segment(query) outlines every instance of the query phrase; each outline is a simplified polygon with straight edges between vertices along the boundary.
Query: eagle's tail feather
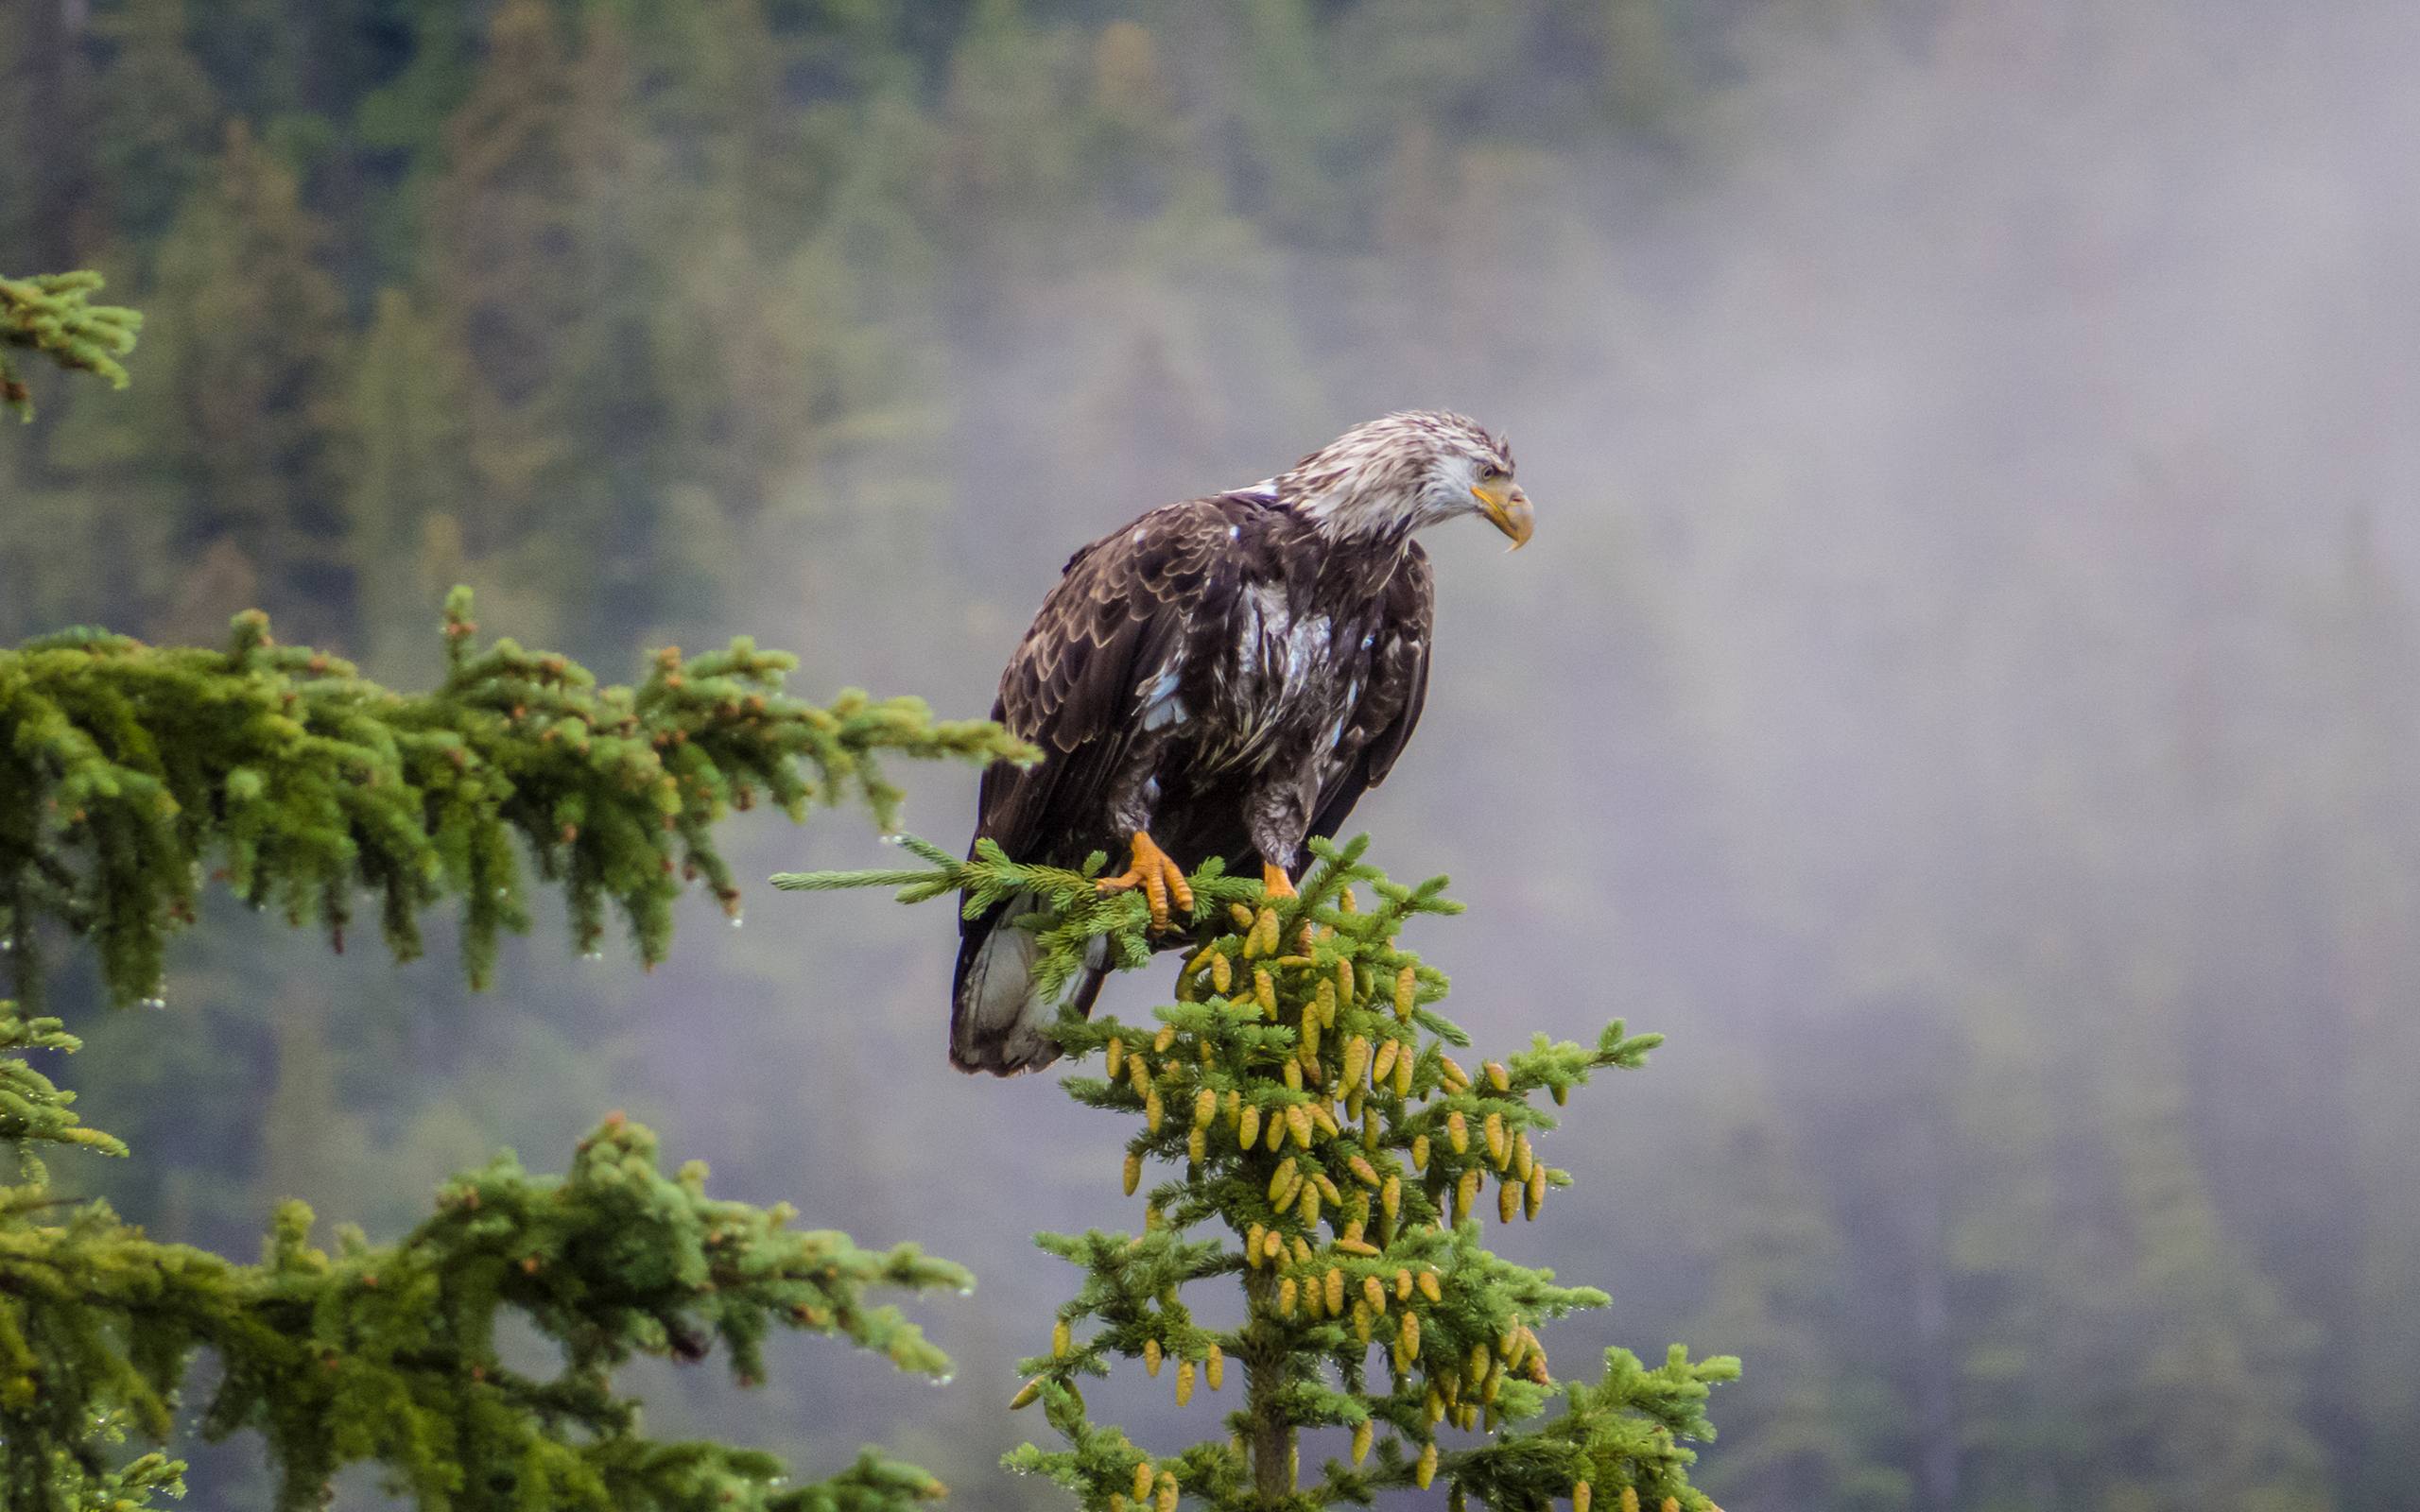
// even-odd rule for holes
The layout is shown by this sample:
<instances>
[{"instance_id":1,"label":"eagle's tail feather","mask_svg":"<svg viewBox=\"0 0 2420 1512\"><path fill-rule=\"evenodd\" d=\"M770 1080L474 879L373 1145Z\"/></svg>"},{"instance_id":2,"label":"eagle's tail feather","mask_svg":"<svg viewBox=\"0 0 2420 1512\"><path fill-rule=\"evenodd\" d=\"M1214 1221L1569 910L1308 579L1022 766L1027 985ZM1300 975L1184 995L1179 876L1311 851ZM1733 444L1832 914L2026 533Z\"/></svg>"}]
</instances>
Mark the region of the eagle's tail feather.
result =
<instances>
[{"instance_id":1,"label":"eagle's tail feather","mask_svg":"<svg viewBox=\"0 0 2420 1512\"><path fill-rule=\"evenodd\" d=\"M961 941L955 984L950 1045L950 1062L960 1071L1008 1075L1043 1067L1059 1057L1060 1047L1043 1032L1069 1005L1087 1018L1106 972L1105 941L1097 941L1084 968L1053 994L1041 993L1034 983L1035 935L1010 922L1033 907L1031 897L1021 894L1009 900Z\"/></svg>"}]
</instances>

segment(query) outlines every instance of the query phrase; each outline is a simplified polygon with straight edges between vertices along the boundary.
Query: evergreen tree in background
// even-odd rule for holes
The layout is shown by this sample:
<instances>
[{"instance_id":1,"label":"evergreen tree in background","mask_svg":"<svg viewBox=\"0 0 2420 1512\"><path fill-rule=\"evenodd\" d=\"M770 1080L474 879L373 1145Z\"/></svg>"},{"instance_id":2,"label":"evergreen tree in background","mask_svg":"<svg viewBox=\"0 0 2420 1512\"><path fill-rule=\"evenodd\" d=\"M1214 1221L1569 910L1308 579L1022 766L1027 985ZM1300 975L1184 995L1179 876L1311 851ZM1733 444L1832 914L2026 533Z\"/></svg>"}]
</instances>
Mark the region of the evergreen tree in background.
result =
<instances>
[{"instance_id":1,"label":"evergreen tree in background","mask_svg":"<svg viewBox=\"0 0 2420 1512\"><path fill-rule=\"evenodd\" d=\"M2420 1020L2405 1010L2402 985L2420 972L2420 936L2409 924L2420 911L2420 688L2410 670L2420 663L2420 623L2383 555L2377 520L2366 509L2346 522L2341 578L2324 599L2312 648L2312 681L2353 716L2332 753L2329 812L2319 822L2330 841L2338 982L2353 1047L2343 1062L2364 1119L2356 1135L2357 1230L2367 1242L2338 1246L2354 1274L2339 1303L2338 1335L2354 1341L2351 1377L2317 1386L2338 1433L2351 1437L2348 1503L2362 1508L2389 1508L2420 1473L2420 1440L2409 1428L2420 1419L2420 1311L2405 1304L2420 1292L2420 1206L2409 1202L2406 1153L2420 1145L2420 1102L2407 1095L2406 1070L2420 1061Z\"/></svg>"},{"instance_id":2,"label":"evergreen tree in background","mask_svg":"<svg viewBox=\"0 0 2420 1512\"><path fill-rule=\"evenodd\" d=\"M1743 1384L1725 1398L1725 1448L1699 1478L1733 1507L1841 1507L1865 1512L1895 1512L1910 1503L1909 1478L1876 1468L1872 1430L1893 1418L1874 1383L1831 1349L1846 1290L1835 1283L1841 1247L1812 1180L1790 1158L1766 1088L1754 1087L1707 1142L1713 1162L1742 1200L1690 1206L1706 1280L1705 1305L1685 1326L1689 1336L1715 1339L1756 1365Z\"/></svg>"},{"instance_id":3,"label":"evergreen tree in background","mask_svg":"<svg viewBox=\"0 0 2420 1512\"><path fill-rule=\"evenodd\" d=\"M1735 1358L1691 1361L1678 1345L1654 1370L1616 1348L1599 1383L1557 1387L1534 1326L1608 1298L1496 1257L1482 1243L1484 1217L1533 1219L1569 1173L1547 1165L1532 1141L1555 1121L1532 1102L1543 1092L1558 1104L1599 1069L1636 1069L1661 1038L1609 1025L1594 1047L1546 1040L1468 1074L1448 1052L1468 1038L1434 1009L1446 980L1396 942L1410 919L1457 912L1438 881L1406 889L1361 862L1362 841L1339 849L1322 842L1296 898L1272 899L1212 863L1195 876L1195 944L1154 1026L1063 1018L1055 1034L1072 1058L1101 1053L1103 1074L1066 1082L1078 1102L1143 1119L1125 1147L1123 1187L1132 1196L1154 1160L1178 1169L1150 1190L1140 1233L1042 1234L1037 1243L1086 1272L1012 1406L1039 1401L1064 1449L1021 1448L1007 1463L1065 1485L1090 1512L1172 1512L1183 1502L1236 1512L1365 1504L1380 1491L1442 1484L1447 1504L1529 1510L1566 1497L1572 1506L1711 1508L1685 1474L1696 1454L1681 1441L1713 1437L1702 1407L1711 1385L1738 1374ZM1024 891L1043 899L1036 985L1048 994L1105 936L1114 960L1133 967L1150 960L1147 908L1138 895L1100 896L1091 874L1012 864L989 841L966 863L913 840L931 871L786 874L775 885L801 889L899 884L904 902L964 891L970 913ZM1156 1379L1171 1366L1177 1403L1223 1387L1234 1361L1242 1400L1225 1418L1232 1436L1156 1456L1093 1418L1079 1383L1135 1359ZM1228 1330L1196 1321L1202 1287L1240 1288L1244 1322ZM1306 1434L1345 1435L1344 1452L1317 1469L1304 1464ZM1377 906L1360 909L1356 888L1373 889Z\"/></svg>"},{"instance_id":4,"label":"evergreen tree in background","mask_svg":"<svg viewBox=\"0 0 2420 1512\"><path fill-rule=\"evenodd\" d=\"M361 627L368 645L363 659L402 675L396 664L406 658L427 662L422 675L435 672L438 662L424 636L405 634L403 627L442 585L462 581L466 565L462 503L477 495L467 449L469 379L438 327L407 293L391 287L377 294L372 322L360 343L351 397L358 445L349 508L358 558L382 565L358 576ZM486 602L514 618L520 610L507 588L488 588Z\"/></svg>"},{"instance_id":5,"label":"evergreen tree in background","mask_svg":"<svg viewBox=\"0 0 2420 1512\"><path fill-rule=\"evenodd\" d=\"M646 164L626 115L631 90L628 47L603 15L571 38L545 0L508 0L493 19L486 68L446 129L446 171L432 186L427 275L467 385L468 457L484 507L463 523L469 548L515 576L569 574L586 585L583 599L647 618L663 587L648 571L659 542L653 509L664 475L652 446L666 421L648 325L660 291L655 265L638 252Z\"/></svg>"},{"instance_id":6,"label":"evergreen tree in background","mask_svg":"<svg viewBox=\"0 0 2420 1512\"><path fill-rule=\"evenodd\" d=\"M122 232L146 240L167 233L186 195L207 177L212 160L224 144L224 107L207 74L185 46L188 20L186 0L133 0L125 9L101 19L96 28L112 51L97 112L96 166L109 183L114 220Z\"/></svg>"},{"instance_id":7,"label":"evergreen tree in background","mask_svg":"<svg viewBox=\"0 0 2420 1512\"><path fill-rule=\"evenodd\" d=\"M347 511L354 438L344 389L351 336L337 285L319 262L325 231L302 204L293 173L237 122L230 127L208 185L187 202L163 247L157 279L165 318L153 323L153 361L163 379L147 391L165 396L164 461L186 490L178 544L195 552L214 545L258 596L310 641L350 635L355 628L357 576ZM199 639L214 615L198 605L171 632Z\"/></svg>"}]
</instances>

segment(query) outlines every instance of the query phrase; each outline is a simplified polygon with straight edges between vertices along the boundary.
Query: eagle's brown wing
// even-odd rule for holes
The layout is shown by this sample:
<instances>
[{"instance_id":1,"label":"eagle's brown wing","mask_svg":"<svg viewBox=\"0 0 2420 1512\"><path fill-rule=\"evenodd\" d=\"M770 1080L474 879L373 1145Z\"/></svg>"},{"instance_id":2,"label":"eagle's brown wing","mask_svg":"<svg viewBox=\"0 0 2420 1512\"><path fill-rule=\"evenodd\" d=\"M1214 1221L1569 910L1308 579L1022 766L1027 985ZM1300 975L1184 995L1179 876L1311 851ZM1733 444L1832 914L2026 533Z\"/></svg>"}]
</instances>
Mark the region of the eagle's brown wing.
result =
<instances>
[{"instance_id":1,"label":"eagle's brown wing","mask_svg":"<svg viewBox=\"0 0 2420 1512\"><path fill-rule=\"evenodd\" d=\"M1108 832L1110 793L1129 765L1147 759L1152 700L1172 696L1189 640L1223 620L1235 598L1234 511L1255 507L1228 498L1167 507L1075 554L1004 672L994 717L1043 750L1043 760L1030 769L994 763L981 782L976 839L994 838L1011 858L1028 863L1076 866L1094 849L1110 850L1122 838ZM1063 1007L1087 1015L1106 967L1096 960L1054 1002L1033 991L1030 936L1001 927L1014 899L960 921L961 939L953 982L951 1060L960 1070L1007 1074L1046 1064L1059 1054L1046 1028Z\"/></svg>"},{"instance_id":2,"label":"eagle's brown wing","mask_svg":"<svg viewBox=\"0 0 2420 1512\"><path fill-rule=\"evenodd\" d=\"M1358 751L1322 789L1309 832L1315 836L1332 838L1364 792L1383 782L1409 741L1425 707L1434 609L1431 567L1425 550L1413 541L1389 587L1384 629L1373 651L1366 685L1353 710L1340 747Z\"/></svg>"},{"instance_id":3,"label":"eagle's brown wing","mask_svg":"<svg viewBox=\"0 0 2420 1512\"><path fill-rule=\"evenodd\" d=\"M994 838L1015 860L1061 865L1078 865L1086 851L1124 838L1102 833L1106 799L1132 750L1159 680L1175 670L1190 637L1204 624L1222 620L1236 576L1227 561L1232 510L1252 507L1208 498L1161 508L1075 554L1003 674L994 717L1044 751L1044 760L1028 769L997 763L984 774L979 793L977 838Z\"/></svg>"}]
</instances>

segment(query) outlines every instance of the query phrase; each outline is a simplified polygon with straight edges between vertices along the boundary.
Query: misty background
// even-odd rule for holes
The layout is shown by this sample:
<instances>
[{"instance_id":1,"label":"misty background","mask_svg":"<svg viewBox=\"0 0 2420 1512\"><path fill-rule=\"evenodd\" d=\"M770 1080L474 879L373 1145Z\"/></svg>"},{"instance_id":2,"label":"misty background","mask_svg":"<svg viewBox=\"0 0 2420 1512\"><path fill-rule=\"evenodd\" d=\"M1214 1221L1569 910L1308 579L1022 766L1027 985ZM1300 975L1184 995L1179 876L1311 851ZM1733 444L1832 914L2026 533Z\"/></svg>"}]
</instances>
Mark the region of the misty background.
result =
<instances>
[{"instance_id":1,"label":"misty background","mask_svg":"<svg viewBox=\"0 0 2420 1512\"><path fill-rule=\"evenodd\" d=\"M1421 935L1481 1048L1591 1034L1611 1015L1671 1036L1648 1068L1579 1095L1546 1154L1580 1182L1502 1248L1616 1299L1547 1335L1567 1364L1613 1344L1741 1353L1699 1482L1729 1508L2292 1512L2420 1506L2420 9L2386 1L1252 0L946 0L893 7L830 0L16 0L0 9L0 269L99 266L148 319L126 395L43 384L38 423L0 438L0 637L94 622L153 639L216 640L243 607L406 685L435 675L444 587L475 585L482 627L631 678L646 647L752 635L803 655L802 695L858 684L971 716L1068 552L1153 505L1265 477L1354 421L1408 404L1461 408L1511 437L1540 529L1517 558L1478 528L1435 531L1441 623L1426 716L1397 773L1355 814L1396 877L1449 872L1471 910ZM947 910L751 888L739 933L701 902L659 971L574 958L552 918L473 996L442 939L407 968L253 919L222 894L174 954L166 1012L106 1012L87 966L66 967L53 1002L90 1048L60 1074L138 1159L61 1164L158 1234L249 1256L280 1197L392 1236L446 1176L508 1145L544 1170L614 1107L713 1165L717 1191L973 1265L979 1292L915 1309L960 1367L939 1390L824 1340L787 1341L753 1391L704 1369L634 1371L656 1428L755 1442L821 1473L869 1439L937 1470L968 1508L1063 1505L995 1461L1040 1425L1003 1407L1077 1277L1028 1234L1140 1221L1116 1186L1122 1130L1036 1078L968 1081L946 1068ZM742 823L740 871L890 864L867 820ZM1112 1379L1094 1405L1156 1449L1212 1431L1155 1383ZM907 826L955 845L972 823L972 772L915 772ZM199 1452L191 1506L260 1504L256 1447ZM1148 972L1108 989L1129 1014L1164 989Z\"/></svg>"}]
</instances>

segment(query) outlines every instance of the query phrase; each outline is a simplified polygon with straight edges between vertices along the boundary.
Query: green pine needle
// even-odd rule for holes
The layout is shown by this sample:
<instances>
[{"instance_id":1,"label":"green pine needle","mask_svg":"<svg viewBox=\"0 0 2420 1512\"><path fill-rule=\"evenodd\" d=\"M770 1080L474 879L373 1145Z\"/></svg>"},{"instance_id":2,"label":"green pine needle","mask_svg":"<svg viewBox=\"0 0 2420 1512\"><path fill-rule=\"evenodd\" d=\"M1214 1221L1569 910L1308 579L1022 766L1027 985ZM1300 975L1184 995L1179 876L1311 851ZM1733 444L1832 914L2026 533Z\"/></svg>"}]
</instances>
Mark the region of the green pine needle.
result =
<instances>
[{"instance_id":1,"label":"green pine needle","mask_svg":"<svg viewBox=\"0 0 2420 1512\"><path fill-rule=\"evenodd\" d=\"M89 371L116 388L128 387L129 375L117 359L130 353L136 343L142 320L139 312L124 307L90 304L88 297L104 287L103 276L88 270L20 279L0 277L0 404L31 420L30 390L9 364L9 348L27 349L48 357L64 369Z\"/></svg>"},{"instance_id":2,"label":"green pine needle","mask_svg":"<svg viewBox=\"0 0 2420 1512\"><path fill-rule=\"evenodd\" d=\"M193 1359L207 1349L219 1366L202 1432L261 1434L280 1478L280 1512L321 1505L339 1471L368 1462L424 1508L514 1506L648 1512L902 1512L943 1494L928 1473L870 1451L829 1480L793 1480L775 1457L740 1447L649 1439L612 1372L639 1355L695 1361L719 1347L743 1383L762 1376L764 1344L776 1329L832 1333L921 1375L944 1376L949 1361L880 1292L971 1288L968 1272L909 1246L865 1251L839 1232L793 1230L790 1212L709 1198L701 1164L663 1173L652 1134L615 1116L583 1143L567 1177L533 1177L507 1157L445 1187L435 1216L391 1246L339 1228L333 1253L312 1246L309 1210L287 1204L256 1266L150 1239L106 1208L57 1195L37 1149L126 1153L25 1057L78 1048L60 1024L0 1003L0 1509L12 1512L131 1512L182 1492L181 1462L118 1449L128 1436L164 1440ZM591 948L614 909L649 964L668 948L672 904L694 879L735 910L738 893L711 831L735 809L863 803L889 824L899 796L880 767L886 757L1029 760L1031 752L989 722L937 722L921 701L846 693L823 706L782 693L794 660L744 640L700 658L661 651L637 687L605 687L562 657L477 640L465 590L447 603L448 678L430 694L405 696L366 681L339 659L274 642L264 615L238 615L227 649L161 648L98 630L69 630L0 654L0 942L28 997L43 984L38 947L58 932L94 941L106 988L118 1002L157 993L167 935L193 921L208 867L250 904L324 928L340 949L357 894L372 895L391 951L417 954L424 910L458 900L469 975L484 983L500 930L527 928L525 865L567 893L576 944ZM560 1369L529 1376L506 1366L494 1339L512 1318L557 1345Z\"/></svg>"}]
</instances>

